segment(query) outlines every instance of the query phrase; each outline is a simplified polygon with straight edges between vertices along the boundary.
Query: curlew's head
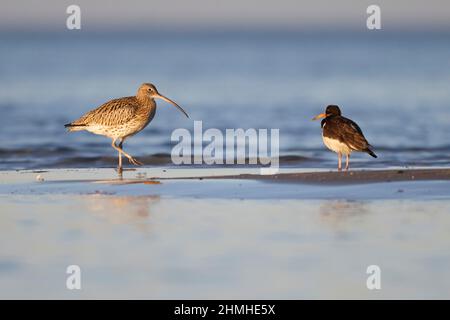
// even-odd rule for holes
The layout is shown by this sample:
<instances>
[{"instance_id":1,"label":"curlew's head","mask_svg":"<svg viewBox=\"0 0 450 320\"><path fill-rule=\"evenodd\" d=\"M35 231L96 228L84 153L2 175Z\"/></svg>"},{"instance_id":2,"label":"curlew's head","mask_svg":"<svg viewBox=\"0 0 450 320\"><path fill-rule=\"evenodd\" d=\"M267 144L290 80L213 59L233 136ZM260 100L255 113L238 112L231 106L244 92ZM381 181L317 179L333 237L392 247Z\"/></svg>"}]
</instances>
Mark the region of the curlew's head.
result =
<instances>
[{"instance_id":1,"label":"curlew's head","mask_svg":"<svg viewBox=\"0 0 450 320\"><path fill-rule=\"evenodd\" d=\"M137 93L137 97L147 97L151 99L157 99L155 98L161 99L167 102L168 102L178 108L185 116L189 118L188 114L187 114L183 108L182 108L176 103L170 99L160 94L154 85L150 83L143 83L139 88Z\"/></svg>"},{"instance_id":2,"label":"curlew's head","mask_svg":"<svg viewBox=\"0 0 450 320\"><path fill-rule=\"evenodd\" d=\"M336 105L328 105L326 109L325 113L320 114L314 117L312 120L316 120L332 116L341 116L341 112L340 108Z\"/></svg>"}]
</instances>

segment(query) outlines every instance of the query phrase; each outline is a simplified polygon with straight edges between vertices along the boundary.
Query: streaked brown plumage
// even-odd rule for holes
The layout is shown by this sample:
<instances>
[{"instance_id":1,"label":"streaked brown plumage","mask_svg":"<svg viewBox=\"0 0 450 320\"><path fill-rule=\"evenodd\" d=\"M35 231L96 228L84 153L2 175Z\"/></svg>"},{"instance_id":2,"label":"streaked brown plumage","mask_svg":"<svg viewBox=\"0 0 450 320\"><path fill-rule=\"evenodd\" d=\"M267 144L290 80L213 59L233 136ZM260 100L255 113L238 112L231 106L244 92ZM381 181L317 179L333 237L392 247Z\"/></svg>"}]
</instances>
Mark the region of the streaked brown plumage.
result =
<instances>
[{"instance_id":1,"label":"streaked brown plumage","mask_svg":"<svg viewBox=\"0 0 450 320\"><path fill-rule=\"evenodd\" d=\"M159 98L172 104L176 107L188 117L187 113L173 101L158 93L156 87L149 83L143 83L138 90L136 96L126 97L115 99L105 103L99 107L86 113L86 114L71 123L65 125L69 131L80 131L85 130L97 134L106 136L112 139L112 147L118 151L119 155L119 163L118 170L122 173L122 153L132 164L139 165L143 165L130 155L123 151L122 146L125 139L137 133L146 127L150 121L154 118L156 111L156 105L155 98ZM119 140L119 144L115 145L117 140Z\"/></svg>"},{"instance_id":2,"label":"streaked brown plumage","mask_svg":"<svg viewBox=\"0 0 450 320\"><path fill-rule=\"evenodd\" d=\"M317 115L313 120L324 118L321 123L323 140L325 145L331 150L338 153L338 170L341 170L342 153L346 155L346 171L349 167L349 160L350 154L354 151L365 152L375 158L377 158L376 154L371 150L372 146L368 142L359 126L353 121L342 116L340 108L335 105L329 105L326 109L325 113Z\"/></svg>"}]
</instances>

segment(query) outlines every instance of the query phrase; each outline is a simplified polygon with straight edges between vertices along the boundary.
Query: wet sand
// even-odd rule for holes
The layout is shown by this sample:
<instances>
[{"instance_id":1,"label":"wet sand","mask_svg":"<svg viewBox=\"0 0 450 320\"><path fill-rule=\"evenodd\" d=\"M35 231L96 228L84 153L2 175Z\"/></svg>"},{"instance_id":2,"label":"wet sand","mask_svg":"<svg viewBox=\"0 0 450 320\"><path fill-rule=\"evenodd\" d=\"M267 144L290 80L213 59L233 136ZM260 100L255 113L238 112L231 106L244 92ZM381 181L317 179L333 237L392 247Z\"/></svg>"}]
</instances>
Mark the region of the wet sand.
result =
<instances>
[{"instance_id":1,"label":"wet sand","mask_svg":"<svg viewBox=\"0 0 450 320\"><path fill-rule=\"evenodd\" d=\"M206 176L200 178L209 179L246 179L267 181L274 182L287 182L308 183L331 184L351 184L372 183L402 181L423 181L450 180L450 169L444 168L428 169L400 169L378 170L351 170L347 171L309 172L300 172L282 173L270 175L252 174L227 175L221 176Z\"/></svg>"},{"instance_id":2,"label":"wet sand","mask_svg":"<svg viewBox=\"0 0 450 320\"><path fill-rule=\"evenodd\" d=\"M450 244L450 189L449 168L424 169L357 170L342 173L313 169L309 170L287 169L274 176L258 176L254 169L197 169L141 168L125 172L122 180L113 169L68 169L29 171L1 171L0 177L0 298L62 298L67 299L90 298L212 299L229 298L255 299L344 298L369 299L390 298L450 298L450 255L448 251ZM78 264L82 271L82 291L66 290L66 266ZM367 267L374 264L380 266L382 273L382 289L370 291L366 288Z\"/></svg>"},{"instance_id":3,"label":"wet sand","mask_svg":"<svg viewBox=\"0 0 450 320\"><path fill-rule=\"evenodd\" d=\"M275 182L284 182L328 185L333 184L358 184L403 181L445 181L450 180L450 168L413 168L365 169L357 169L346 171L333 171L322 169L281 169L275 174L261 174L260 169L256 168L169 168L148 168L126 169L121 177L114 169L65 169L31 170L0 171L0 182L6 183L29 182L39 181L39 178L43 181L47 178L53 181L96 182L129 184L134 183L149 183L156 180L186 180L191 179L202 180L206 179L223 180L229 179L238 180L249 180Z\"/></svg>"}]
</instances>

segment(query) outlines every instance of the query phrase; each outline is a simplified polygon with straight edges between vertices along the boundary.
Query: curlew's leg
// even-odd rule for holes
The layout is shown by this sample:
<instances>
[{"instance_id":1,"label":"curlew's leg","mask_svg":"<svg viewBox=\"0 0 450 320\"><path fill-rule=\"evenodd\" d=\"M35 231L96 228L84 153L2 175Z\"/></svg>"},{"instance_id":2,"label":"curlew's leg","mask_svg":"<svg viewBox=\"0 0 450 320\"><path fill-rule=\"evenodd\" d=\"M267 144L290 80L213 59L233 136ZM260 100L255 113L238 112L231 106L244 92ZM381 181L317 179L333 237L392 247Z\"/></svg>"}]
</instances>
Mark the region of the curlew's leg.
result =
<instances>
[{"instance_id":1,"label":"curlew's leg","mask_svg":"<svg viewBox=\"0 0 450 320\"><path fill-rule=\"evenodd\" d=\"M342 153L338 152L338 171L341 171L342 169Z\"/></svg>"},{"instance_id":2,"label":"curlew's leg","mask_svg":"<svg viewBox=\"0 0 450 320\"><path fill-rule=\"evenodd\" d=\"M349 168L349 164L350 154L346 154L346 165L345 169L347 172Z\"/></svg>"},{"instance_id":3,"label":"curlew's leg","mask_svg":"<svg viewBox=\"0 0 450 320\"><path fill-rule=\"evenodd\" d=\"M117 150L118 152L122 154L126 157L128 158L129 162L135 165L143 165L143 164L124 151L123 150L121 146L122 146L123 140L121 140L121 142L118 147L117 145L116 147L115 143L116 139L113 139L112 144L111 144L113 148Z\"/></svg>"},{"instance_id":4,"label":"curlew's leg","mask_svg":"<svg viewBox=\"0 0 450 320\"><path fill-rule=\"evenodd\" d=\"M117 151L119 154L119 167L118 165L117 169L119 172L120 174L122 171L122 153L119 152L121 151ZM122 145L123 141L121 138L119 145L119 148L122 149Z\"/></svg>"},{"instance_id":5,"label":"curlew's leg","mask_svg":"<svg viewBox=\"0 0 450 320\"><path fill-rule=\"evenodd\" d=\"M117 150L117 146L115 145L116 139L113 139L112 142L112 147L118 151L118 167L117 169L119 174L121 175L123 171L122 164L122 155L120 150ZM122 139L119 145L120 147L122 143Z\"/></svg>"},{"instance_id":6,"label":"curlew's leg","mask_svg":"<svg viewBox=\"0 0 450 320\"><path fill-rule=\"evenodd\" d=\"M122 154L119 150L118 153L118 170L120 174L122 171ZM120 142L118 146L121 150L122 148L122 146L124 139L123 140L121 137Z\"/></svg>"}]
</instances>

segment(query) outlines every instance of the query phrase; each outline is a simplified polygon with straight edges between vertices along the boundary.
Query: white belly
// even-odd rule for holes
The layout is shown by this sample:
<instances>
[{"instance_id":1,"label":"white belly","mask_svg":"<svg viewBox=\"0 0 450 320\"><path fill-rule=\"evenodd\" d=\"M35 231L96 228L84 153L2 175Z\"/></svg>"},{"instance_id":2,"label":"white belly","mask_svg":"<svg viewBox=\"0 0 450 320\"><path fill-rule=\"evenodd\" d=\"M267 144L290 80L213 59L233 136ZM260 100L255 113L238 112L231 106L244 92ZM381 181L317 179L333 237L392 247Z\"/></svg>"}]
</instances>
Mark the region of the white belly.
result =
<instances>
[{"instance_id":1,"label":"white belly","mask_svg":"<svg viewBox=\"0 0 450 320\"><path fill-rule=\"evenodd\" d=\"M92 125L87 127L86 130L90 132L95 134L102 135L112 138L120 138L132 135L143 129L141 128L137 128L133 127L128 124L126 125L116 126L112 126Z\"/></svg>"},{"instance_id":2,"label":"white belly","mask_svg":"<svg viewBox=\"0 0 450 320\"><path fill-rule=\"evenodd\" d=\"M326 137L323 136L323 141L326 147L331 150L337 153L348 154L352 153L352 149L350 148L345 144L339 141L340 140L333 139Z\"/></svg>"}]
</instances>

